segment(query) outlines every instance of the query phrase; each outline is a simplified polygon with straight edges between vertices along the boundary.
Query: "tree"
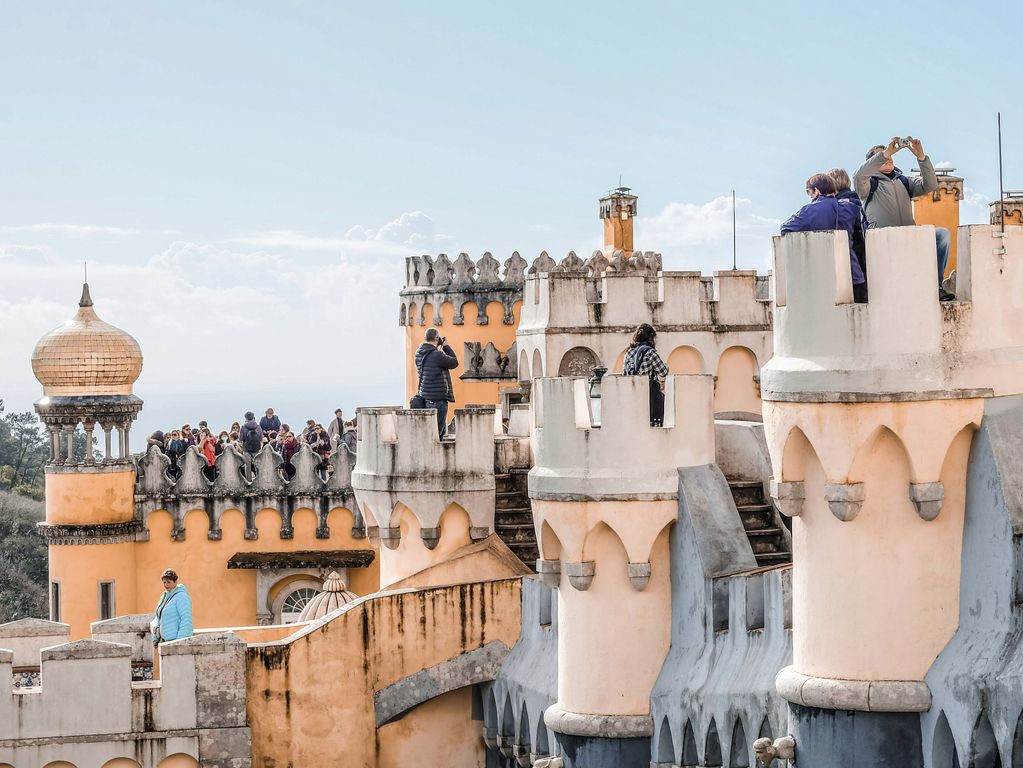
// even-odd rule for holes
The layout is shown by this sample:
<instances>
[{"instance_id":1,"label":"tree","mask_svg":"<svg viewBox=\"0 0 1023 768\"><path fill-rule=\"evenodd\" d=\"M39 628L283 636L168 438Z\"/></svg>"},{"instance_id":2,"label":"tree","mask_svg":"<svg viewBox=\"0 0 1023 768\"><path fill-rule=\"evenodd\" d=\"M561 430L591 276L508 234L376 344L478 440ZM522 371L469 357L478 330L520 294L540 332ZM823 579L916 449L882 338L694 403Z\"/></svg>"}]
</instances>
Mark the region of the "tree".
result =
<instances>
[{"instance_id":1,"label":"tree","mask_svg":"<svg viewBox=\"0 0 1023 768\"><path fill-rule=\"evenodd\" d=\"M0 490L0 623L27 617L44 617L48 615L47 597L48 569L46 543L36 530L36 525L44 519L44 507L43 502Z\"/></svg>"},{"instance_id":2,"label":"tree","mask_svg":"<svg viewBox=\"0 0 1023 768\"><path fill-rule=\"evenodd\" d=\"M29 412L4 414L3 400L0 400L0 489L39 499L43 498L44 474L43 469L49 455L48 439L35 414Z\"/></svg>"}]
</instances>

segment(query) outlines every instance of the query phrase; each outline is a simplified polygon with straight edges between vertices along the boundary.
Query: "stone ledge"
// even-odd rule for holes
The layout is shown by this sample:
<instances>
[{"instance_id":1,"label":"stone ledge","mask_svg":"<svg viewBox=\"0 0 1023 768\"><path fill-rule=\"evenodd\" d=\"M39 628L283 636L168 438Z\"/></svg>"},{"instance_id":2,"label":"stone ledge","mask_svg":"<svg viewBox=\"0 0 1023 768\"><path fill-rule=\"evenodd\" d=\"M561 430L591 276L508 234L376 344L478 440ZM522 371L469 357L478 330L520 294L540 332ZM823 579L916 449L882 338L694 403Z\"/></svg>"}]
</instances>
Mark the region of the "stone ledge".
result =
<instances>
[{"instance_id":1,"label":"stone ledge","mask_svg":"<svg viewBox=\"0 0 1023 768\"><path fill-rule=\"evenodd\" d=\"M26 618L0 624L0 638L14 638L56 636L70 636L70 625L36 618Z\"/></svg>"},{"instance_id":2,"label":"stone ledge","mask_svg":"<svg viewBox=\"0 0 1023 768\"><path fill-rule=\"evenodd\" d=\"M202 655L228 653L245 650L246 644L242 638L231 632L203 634L159 644L159 653L161 657L176 655Z\"/></svg>"},{"instance_id":3,"label":"stone ledge","mask_svg":"<svg viewBox=\"0 0 1023 768\"><path fill-rule=\"evenodd\" d=\"M128 521L87 525L54 525L43 523L37 523L37 530L48 545L101 544L118 543L135 540L136 535L144 530L143 521L136 519Z\"/></svg>"},{"instance_id":4,"label":"stone ledge","mask_svg":"<svg viewBox=\"0 0 1023 768\"><path fill-rule=\"evenodd\" d=\"M871 712L925 712L931 708L931 694L926 682L889 680L873 681L834 679L808 676L798 672L790 666L782 669L776 677L776 690L781 697L792 703L814 708Z\"/></svg>"},{"instance_id":5,"label":"stone ledge","mask_svg":"<svg viewBox=\"0 0 1023 768\"><path fill-rule=\"evenodd\" d=\"M133 652L130 645L105 641L89 640L83 639L64 644L41 649L40 656L42 662L63 660L74 661L85 659L110 658L130 658Z\"/></svg>"},{"instance_id":6,"label":"stone ledge","mask_svg":"<svg viewBox=\"0 0 1023 768\"><path fill-rule=\"evenodd\" d=\"M601 738L629 738L650 737L653 732L653 722L650 715L601 715L570 712L562 708L558 702L548 708L544 715L544 723L556 733L575 736Z\"/></svg>"}]
</instances>

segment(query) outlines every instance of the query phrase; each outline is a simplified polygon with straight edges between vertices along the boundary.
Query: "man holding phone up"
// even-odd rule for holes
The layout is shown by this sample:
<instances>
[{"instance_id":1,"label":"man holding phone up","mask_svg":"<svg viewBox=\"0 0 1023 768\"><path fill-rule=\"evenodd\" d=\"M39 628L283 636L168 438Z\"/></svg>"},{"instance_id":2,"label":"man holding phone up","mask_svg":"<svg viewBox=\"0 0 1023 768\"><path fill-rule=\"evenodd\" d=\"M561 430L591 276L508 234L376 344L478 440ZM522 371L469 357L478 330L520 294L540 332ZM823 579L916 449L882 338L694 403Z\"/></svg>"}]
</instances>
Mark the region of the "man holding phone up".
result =
<instances>
[{"instance_id":1,"label":"man holding phone up","mask_svg":"<svg viewBox=\"0 0 1023 768\"><path fill-rule=\"evenodd\" d=\"M446 430L448 403L455 400L453 392L450 370L456 368L459 363L452 349L445 343L446 339L441 336L436 328L430 328L426 330L425 339L416 352L415 361L419 377L419 388L417 394L425 401L424 408L436 408L437 414L439 436L443 438Z\"/></svg>"},{"instance_id":2,"label":"man holding phone up","mask_svg":"<svg viewBox=\"0 0 1023 768\"><path fill-rule=\"evenodd\" d=\"M903 138L894 136L887 146L879 145L872 147L866 155L866 161L854 174L855 191L863 202L863 208L868 228L915 225L912 203L912 199L938 190L938 181L931 161L924 151L920 140L910 136ZM956 297L941 287L947 261L951 235L947 228L935 227L939 299L943 301L951 300ZM908 147L918 160L921 175L917 177L907 177L895 166L893 158L896 153Z\"/></svg>"}]
</instances>

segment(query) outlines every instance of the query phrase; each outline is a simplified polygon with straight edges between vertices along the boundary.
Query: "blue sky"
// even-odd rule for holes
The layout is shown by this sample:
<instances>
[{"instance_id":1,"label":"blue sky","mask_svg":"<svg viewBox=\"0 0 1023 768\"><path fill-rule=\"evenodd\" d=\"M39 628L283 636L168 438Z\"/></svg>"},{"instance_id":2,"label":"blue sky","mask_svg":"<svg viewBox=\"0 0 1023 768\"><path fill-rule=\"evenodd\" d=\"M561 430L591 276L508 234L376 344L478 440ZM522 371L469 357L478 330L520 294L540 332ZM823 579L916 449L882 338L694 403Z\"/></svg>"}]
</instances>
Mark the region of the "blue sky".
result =
<instances>
[{"instance_id":1,"label":"blue sky","mask_svg":"<svg viewBox=\"0 0 1023 768\"><path fill-rule=\"evenodd\" d=\"M34 340L71 314L86 258L99 314L137 335L147 359L138 391L147 402L142 428L206 417L218 422L271 399L293 419L401 399L402 335L396 324L403 256L413 252L538 253L588 252L599 244L596 198L622 178L640 195L639 246L662 251L668 268L722 268L730 265L729 212L724 200L734 186L740 198L740 265L764 268L776 223L804 202L803 180L836 164L853 170L867 147L894 134L918 134L934 160L951 162L967 180L964 220L981 221L997 188L995 111L1003 110L1007 187L1023 187L1023 110L1002 52L1016 50L1011 25L995 23L990 10L964 3L429 3L1 3L0 12L0 352L6 364L0 388L9 408L27 409L39 393L28 364Z\"/></svg>"}]
</instances>

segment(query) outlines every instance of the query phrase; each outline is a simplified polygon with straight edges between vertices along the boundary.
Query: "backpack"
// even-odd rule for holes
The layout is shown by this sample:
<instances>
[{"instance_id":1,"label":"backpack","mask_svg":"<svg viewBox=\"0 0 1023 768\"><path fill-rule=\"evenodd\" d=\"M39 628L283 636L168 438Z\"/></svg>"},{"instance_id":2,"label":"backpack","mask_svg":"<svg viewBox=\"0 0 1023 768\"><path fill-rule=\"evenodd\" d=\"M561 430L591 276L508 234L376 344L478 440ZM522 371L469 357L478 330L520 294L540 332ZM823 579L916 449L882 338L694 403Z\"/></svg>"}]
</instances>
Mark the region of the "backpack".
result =
<instances>
[{"instance_id":1,"label":"backpack","mask_svg":"<svg viewBox=\"0 0 1023 768\"><path fill-rule=\"evenodd\" d=\"M865 232L869 227L866 212L867 206L872 199L876 191L879 184L879 179L875 176L871 176L869 180L870 184L870 190L861 207L862 228ZM912 201L912 194L910 180L900 172L896 178L901 181L908 195Z\"/></svg>"},{"instance_id":2,"label":"backpack","mask_svg":"<svg viewBox=\"0 0 1023 768\"><path fill-rule=\"evenodd\" d=\"M251 428L245 430L243 441L243 447L246 452L251 453L255 453L259 451L262 444L262 440L258 430Z\"/></svg>"},{"instance_id":3,"label":"backpack","mask_svg":"<svg viewBox=\"0 0 1023 768\"><path fill-rule=\"evenodd\" d=\"M623 367L623 375L639 375L639 370L643 361L652 348L651 346L646 346L642 353L634 355L629 359L628 364Z\"/></svg>"}]
</instances>

